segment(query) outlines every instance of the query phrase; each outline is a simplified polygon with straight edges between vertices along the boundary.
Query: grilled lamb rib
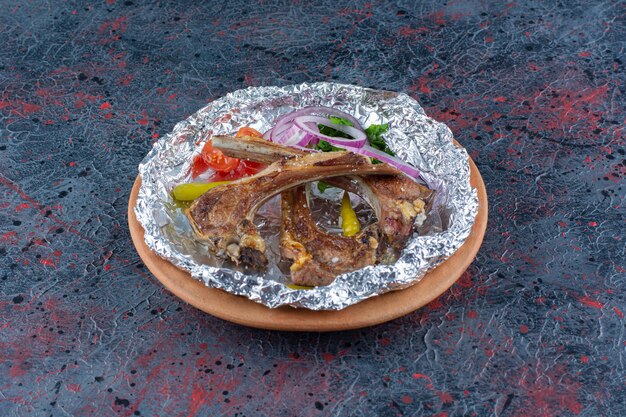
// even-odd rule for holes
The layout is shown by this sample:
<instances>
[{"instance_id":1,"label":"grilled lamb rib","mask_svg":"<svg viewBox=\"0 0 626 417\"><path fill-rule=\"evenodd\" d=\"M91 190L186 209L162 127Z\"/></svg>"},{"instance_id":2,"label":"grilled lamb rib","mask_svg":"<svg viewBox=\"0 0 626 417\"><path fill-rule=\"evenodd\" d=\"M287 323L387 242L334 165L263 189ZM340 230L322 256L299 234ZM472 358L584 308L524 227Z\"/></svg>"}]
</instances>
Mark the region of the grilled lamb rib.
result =
<instances>
[{"instance_id":1,"label":"grilled lamb rib","mask_svg":"<svg viewBox=\"0 0 626 417\"><path fill-rule=\"evenodd\" d=\"M311 214L307 199L306 186L301 186L283 192L281 196L282 218L280 239L281 255L293 261L290 269L292 281L297 285L314 286L329 285L337 275L375 264L377 258L378 238L378 227L369 227L352 237L330 234L318 228Z\"/></svg>"},{"instance_id":2,"label":"grilled lamb rib","mask_svg":"<svg viewBox=\"0 0 626 417\"><path fill-rule=\"evenodd\" d=\"M374 209L382 233L379 254L379 262L386 263L392 263L398 258L407 241L411 235L417 217L422 216L422 222L425 218L426 203L430 198L433 192L403 175L374 177L369 175L352 177L352 181L343 187L347 190L364 197Z\"/></svg>"},{"instance_id":3,"label":"grilled lamb rib","mask_svg":"<svg viewBox=\"0 0 626 417\"><path fill-rule=\"evenodd\" d=\"M372 165L367 157L348 152L334 152L332 153L317 153L280 160L273 163L264 170L254 176L240 179L225 186L219 186L210 190L194 201L186 212L194 230L201 239L207 241L212 251L222 256L227 254L234 262L261 269L267 267L267 259L265 255L266 243L259 234L253 221L256 211L268 200L281 192L307 182L338 176L366 174L392 175L396 170L384 164Z\"/></svg>"},{"instance_id":4,"label":"grilled lamb rib","mask_svg":"<svg viewBox=\"0 0 626 417\"><path fill-rule=\"evenodd\" d=\"M394 169L393 175L354 175L330 178L323 180L330 184L347 190L365 197L374 209L382 232L381 241L379 247L379 262L388 263L395 261L409 238L416 218L425 213L425 206L432 196L432 191L410 179L399 171ZM312 154L304 150L285 146L257 138L249 137L242 137L214 136L212 140L213 146L223 151L228 156L252 160L264 163L271 163L279 159Z\"/></svg>"}]
</instances>

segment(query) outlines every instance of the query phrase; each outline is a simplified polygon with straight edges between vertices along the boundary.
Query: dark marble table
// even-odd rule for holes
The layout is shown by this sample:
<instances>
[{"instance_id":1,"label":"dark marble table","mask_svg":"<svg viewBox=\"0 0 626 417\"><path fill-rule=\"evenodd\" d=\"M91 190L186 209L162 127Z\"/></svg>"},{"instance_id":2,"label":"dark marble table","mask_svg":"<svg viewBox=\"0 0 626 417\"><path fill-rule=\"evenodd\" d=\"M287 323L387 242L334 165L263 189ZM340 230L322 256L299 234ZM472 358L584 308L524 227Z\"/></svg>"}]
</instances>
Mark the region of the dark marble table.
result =
<instances>
[{"instance_id":1,"label":"dark marble table","mask_svg":"<svg viewBox=\"0 0 626 417\"><path fill-rule=\"evenodd\" d=\"M623 2L432 2L330 1L258 2L148 2L115 0L79 2L4 0L0 20L0 416L430 416L626 416L625 223L625 6ZM211 100L246 86L289 84L325 79L404 92L416 97L432 117L447 123L481 169L490 197L490 222L481 253L454 287L424 309L382 326L332 334L294 334L247 329L206 315L178 300L156 281L138 259L127 230L127 202L138 164L156 139Z\"/></svg>"}]
</instances>

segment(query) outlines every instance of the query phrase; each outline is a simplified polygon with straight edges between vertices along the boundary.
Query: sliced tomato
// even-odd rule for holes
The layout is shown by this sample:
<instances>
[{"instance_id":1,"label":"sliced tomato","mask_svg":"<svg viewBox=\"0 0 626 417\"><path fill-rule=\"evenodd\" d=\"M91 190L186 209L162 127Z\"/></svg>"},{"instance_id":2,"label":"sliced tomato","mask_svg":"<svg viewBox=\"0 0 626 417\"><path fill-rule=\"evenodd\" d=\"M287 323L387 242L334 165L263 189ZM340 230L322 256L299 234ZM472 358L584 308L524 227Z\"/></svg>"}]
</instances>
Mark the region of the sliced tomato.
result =
<instances>
[{"instance_id":1,"label":"sliced tomato","mask_svg":"<svg viewBox=\"0 0 626 417\"><path fill-rule=\"evenodd\" d=\"M255 129L250 127L244 126L246 127L241 127L238 131L236 135L236 137L248 136L262 138L263 134Z\"/></svg>"},{"instance_id":2,"label":"sliced tomato","mask_svg":"<svg viewBox=\"0 0 626 417\"><path fill-rule=\"evenodd\" d=\"M266 165L260 163L229 157L223 154L220 150L213 148L211 141L207 141L203 147L200 155L194 157L192 165L192 177L195 178L210 168L216 172L212 177L212 181L231 180L253 175L266 168ZM253 128L247 127L243 127L238 130L237 136L252 136L262 138L262 134Z\"/></svg>"},{"instance_id":3,"label":"sliced tomato","mask_svg":"<svg viewBox=\"0 0 626 417\"><path fill-rule=\"evenodd\" d=\"M192 167L192 178L195 178L206 171L209 167L202 156L203 155L196 155L193 160Z\"/></svg>"},{"instance_id":4,"label":"sliced tomato","mask_svg":"<svg viewBox=\"0 0 626 417\"><path fill-rule=\"evenodd\" d=\"M239 164L235 170L227 172L216 172L211 178L212 181L217 181L234 180L239 179L245 177L251 176L261 171L266 168L266 165L259 163L244 160L240 160Z\"/></svg>"},{"instance_id":5,"label":"sliced tomato","mask_svg":"<svg viewBox=\"0 0 626 417\"><path fill-rule=\"evenodd\" d=\"M204 161L208 166L218 172L228 172L233 170L237 167L239 163L239 159L226 156L219 150L212 147L211 141L207 141L202 150L201 154Z\"/></svg>"},{"instance_id":6,"label":"sliced tomato","mask_svg":"<svg viewBox=\"0 0 626 417\"><path fill-rule=\"evenodd\" d=\"M267 167L267 165L257 162L242 160L238 168L238 172L240 169L243 176L250 176L255 174L261 171Z\"/></svg>"}]
</instances>

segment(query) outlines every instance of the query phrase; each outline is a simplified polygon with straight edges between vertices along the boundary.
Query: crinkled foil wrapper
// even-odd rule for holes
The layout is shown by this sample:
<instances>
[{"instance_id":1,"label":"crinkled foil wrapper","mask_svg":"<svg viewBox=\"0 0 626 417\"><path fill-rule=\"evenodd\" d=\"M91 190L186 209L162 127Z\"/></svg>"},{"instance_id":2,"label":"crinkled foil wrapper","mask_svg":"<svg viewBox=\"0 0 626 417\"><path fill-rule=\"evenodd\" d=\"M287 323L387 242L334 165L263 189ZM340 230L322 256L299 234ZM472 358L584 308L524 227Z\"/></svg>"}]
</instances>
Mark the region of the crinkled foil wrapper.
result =
<instances>
[{"instance_id":1,"label":"crinkled foil wrapper","mask_svg":"<svg viewBox=\"0 0 626 417\"><path fill-rule=\"evenodd\" d=\"M172 132L159 139L139 166L142 183L135 209L136 216L145 230L145 242L150 249L208 286L243 296L272 308L286 305L317 310L339 310L368 298L415 284L430 270L454 253L469 235L478 209L477 192L470 185L468 155L464 149L454 145L452 133L447 126L428 117L417 101L407 95L341 84L321 82L280 87L253 87L231 93L210 103L186 120L177 124ZM193 156L199 153L206 137L212 134L232 134L241 126L250 126L262 132L270 128L277 117L299 108L313 105L334 107L354 115L364 125L389 123L391 129L383 136L396 155L421 170L423 181L437 193L430 214L410 240L395 264L371 266L338 276L332 284L308 290L295 290L287 287L288 277L274 265L265 273L251 273L223 265L208 252L206 247L195 239L188 221L170 195L173 186L189 181L189 169ZM260 210L261 221L255 221L261 228L277 232L281 209L275 200ZM267 246L276 246L276 239Z\"/></svg>"}]
</instances>

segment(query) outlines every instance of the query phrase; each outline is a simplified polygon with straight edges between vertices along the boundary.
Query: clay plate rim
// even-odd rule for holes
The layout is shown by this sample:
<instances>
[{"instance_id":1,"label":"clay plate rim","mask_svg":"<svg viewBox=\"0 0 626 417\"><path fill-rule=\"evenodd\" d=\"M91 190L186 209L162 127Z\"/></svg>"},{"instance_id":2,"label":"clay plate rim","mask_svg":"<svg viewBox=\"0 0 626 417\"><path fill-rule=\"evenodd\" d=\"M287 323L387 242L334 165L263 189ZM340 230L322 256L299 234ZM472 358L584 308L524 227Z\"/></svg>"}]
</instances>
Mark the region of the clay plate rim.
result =
<instances>
[{"instance_id":1,"label":"clay plate rim","mask_svg":"<svg viewBox=\"0 0 626 417\"><path fill-rule=\"evenodd\" d=\"M470 158L470 183L478 192L479 205L475 223L469 236L463 245L447 260L428 273L416 284L408 288L373 297L339 311L316 311L286 306L272 309L241 296L237 296L218 289L210 288L192 277L188 272L179 269L150 250L144 242L144 230L135 215L134 209L141 184L141 177L137 176L130 195L128 210L128 219L132 240L140 257L151 272L165 287L178 297L195 307L218 318L242 325L263 329L291 331L310 331L323 332L356 329L383 323L405 315L416 310L432 301L452 286L468 267L476 256L484 237L488 215L488 202L484 182L474 162Z\"/></svg>"}]
</instances>

